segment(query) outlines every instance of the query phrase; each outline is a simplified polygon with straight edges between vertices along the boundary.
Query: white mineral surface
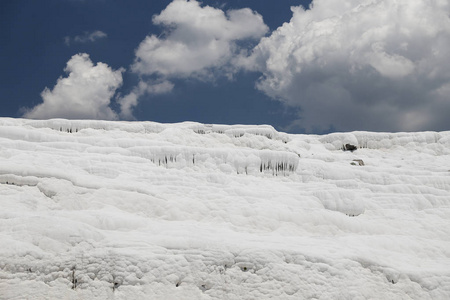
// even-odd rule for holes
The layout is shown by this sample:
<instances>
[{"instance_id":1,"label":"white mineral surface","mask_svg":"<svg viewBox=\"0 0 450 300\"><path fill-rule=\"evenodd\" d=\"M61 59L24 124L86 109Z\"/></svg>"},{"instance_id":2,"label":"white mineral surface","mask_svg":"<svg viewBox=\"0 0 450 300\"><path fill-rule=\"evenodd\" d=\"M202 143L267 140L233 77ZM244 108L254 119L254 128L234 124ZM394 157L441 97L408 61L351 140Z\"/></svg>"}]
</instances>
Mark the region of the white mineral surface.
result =
<instances>
[{"instance_id":1,"label":"white mineral surface","mask_svg":"<svg viewBox=\"0 0 450 300\"><path fill-rule=\"evenodd\" d=\"M73 121L58 119L44 121L0 118L0 299L386 299L450 299L450 132L384 133L356 132L321 135L292 135L278 132L269 126L209 125L196 123L162 124L150 122ZM354 152L341 150L347 144L358 146Z\"/></svg>"}]
</instances>

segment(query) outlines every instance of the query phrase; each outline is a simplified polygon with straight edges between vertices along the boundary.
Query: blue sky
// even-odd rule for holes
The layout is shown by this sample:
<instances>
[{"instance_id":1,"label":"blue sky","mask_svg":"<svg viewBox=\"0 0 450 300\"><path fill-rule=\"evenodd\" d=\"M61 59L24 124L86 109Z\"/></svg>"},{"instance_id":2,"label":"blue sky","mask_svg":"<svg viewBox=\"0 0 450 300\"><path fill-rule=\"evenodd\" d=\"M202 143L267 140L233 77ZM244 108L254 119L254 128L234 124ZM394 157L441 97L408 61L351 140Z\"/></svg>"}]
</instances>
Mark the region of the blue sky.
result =
<instances>
[{"instance_id":1,"label":"blue sky","mask_svg":"<svg viewBox=\"0 0 450 300\"><path fill-rule=\"evenodd\" d=\"M282 0L278 1L244 0L198 2L183 0L166 1L84 0L7 0L0 3L0 57L2 68L0 73L1 117L52 118L88 118L122 120L147 120L161 122L197 121L205 123L246 124L271 124L279 130L296 133L318 133L355 130L394 131L448 130L450 126L450 72L448 64L450 41L449 5L447 1L389 1L323 0L307 1Z\"/></svg>"}]
</instances>

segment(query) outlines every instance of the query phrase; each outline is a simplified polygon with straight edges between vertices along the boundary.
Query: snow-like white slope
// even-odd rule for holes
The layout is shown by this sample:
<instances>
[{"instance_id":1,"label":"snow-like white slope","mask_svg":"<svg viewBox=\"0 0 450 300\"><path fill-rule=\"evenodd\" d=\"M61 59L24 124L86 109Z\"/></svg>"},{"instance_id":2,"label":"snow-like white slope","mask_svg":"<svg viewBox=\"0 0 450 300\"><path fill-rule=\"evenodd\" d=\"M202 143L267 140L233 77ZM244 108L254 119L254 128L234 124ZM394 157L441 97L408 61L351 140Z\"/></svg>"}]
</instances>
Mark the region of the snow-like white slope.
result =
<instances>
[{"instance_id":1,"label":"snow-like white slope","mask_svg":"<svg viewBox=\"0 0 450 300\"><path fill-rule=\"evenodd\" d=\"M277 132L270 126L232 126L191 123L173 124L54 120L42 121L0 118L0 299L376 299L450 299L450 132L392 133L353 132L324 135L290 135ZM346 143L360 148L353 152L341 150Z\"/></svg>"}]
</instances>

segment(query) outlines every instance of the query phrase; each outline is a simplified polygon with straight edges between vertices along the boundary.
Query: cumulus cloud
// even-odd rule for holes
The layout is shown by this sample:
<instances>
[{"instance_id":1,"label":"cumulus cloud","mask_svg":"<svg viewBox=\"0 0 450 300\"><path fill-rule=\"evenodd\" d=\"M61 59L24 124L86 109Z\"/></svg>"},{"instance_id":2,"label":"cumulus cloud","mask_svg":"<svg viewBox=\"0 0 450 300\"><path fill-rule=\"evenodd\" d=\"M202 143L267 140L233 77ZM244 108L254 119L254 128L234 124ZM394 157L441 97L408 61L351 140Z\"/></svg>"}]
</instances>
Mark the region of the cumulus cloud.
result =
<instances>
[{"instance_id":1,"label":"cumulus cloud","mask_svg":"<svg viewBox=\"0 0 450 300\"><path fill-rule=\"evenodd\" d=\"M264 23L261 15L247 8L235 10L224 11L220 9L202 5L194 0L174 0L158 15L153 16L153 23L162 27L164 31L160 36L152 35L146 37L137 48L135 61L131 67L132 71L140 76L140 83L130 93L119 100L121 110L120 117L127 119L133 119L132 110L138 103L139 98L145 95L160 94L169 92L175 87L169 80L175 78L195 78L200 80L213 81L218 76L224 76L231 78L236 70L235 62L242 53L249 50L238 43L244 41L253 39L256 43L269 29Z\"/></svg>"},{"instance_id":2,"label":"cumulus cloud","mask_svg":"<svg viewBox=\"0 0 450 300\"><path fill-rule=\"evenodd\" d=\"M56 118L81 119L117 119L116 113L109 107L110 101L116 90L122 83L122 69L114 71L107 65L100 62L95 65L90 59L88 54L76 54L67 63L65 70L69 75L66 77L60 77L52 90L45 88L41 95L43 102L25 113L23 117L39 119Z\"/></svg>"},{"instance_id":3,"label":"cumulus cloud","mask_svg":"<svg viewBox=\"0 0 450 300\"><path fill-rule=\"evenodd\" d=\"M212 69L219 69L223 71L225 67L230 66L231 61L242 49L237 45L238 41L249 39L259 39L269 30L260 15L248 8L226 11L208 6L202 7L200 3L194 0L173 0L160 14L153 17L153 23L162 26L166 30L162 36L158 37L154 35L148 36L143 40L136 51L136 60L132 67L133 71L142 75L156 74L163 77L179 77L196 76L200 78L207 78L212 76Z\"/></svg>"},{"instance_id":4,"label":"cumulus cloud","mask_svg":"<svg viewBox=\"0 0 450 300\"><path fill-rule=\"evenodd\" d=\"M431 130L442 130L450 125L448 115L450 108L449 90L450 84L450 70L448 63L450 44L450 3L444 0L314 0L310 8L294 7L292 19L272 33L270 37L263 38L250 57L240 61L241 67L262 72L262 76L256 87L289 106L298 107L301 112L298 120L291 125L311 131L326 130L332 127L338 130L384 130L388 131Z\"/></svg>"},{"instance_id":5,"label":"cumulus cloud","mask_svg":"<svg viewBox=\"0 0 450 300\"><path fill-rule=\"evenodd\" d=\"M138 104L138 100L140 96L147 95L153 95L162 94L170 92L173 88L174 84L166 80L159 82L148 82L140 81L138 85L127 95L119 99L118 102L120 106L120 116L121 118L130 120L134 119L133 112L133 108Z\"/></svg>"},{"instance_id":6,"label":"cumulus cloud","mask_svg":"<svg viewBox=\"0 0 450 300\"><path fill-rule=\"evenodd\" d=\"M68 46L72 43L81 43L94 42L99 39L107 37L107 34L101 31L97 30L96 31L90 32L86 32L81 35L76 35L78 36L72 37L66 36L64 39L65 44Z\"/></svg>"}]
</instances>

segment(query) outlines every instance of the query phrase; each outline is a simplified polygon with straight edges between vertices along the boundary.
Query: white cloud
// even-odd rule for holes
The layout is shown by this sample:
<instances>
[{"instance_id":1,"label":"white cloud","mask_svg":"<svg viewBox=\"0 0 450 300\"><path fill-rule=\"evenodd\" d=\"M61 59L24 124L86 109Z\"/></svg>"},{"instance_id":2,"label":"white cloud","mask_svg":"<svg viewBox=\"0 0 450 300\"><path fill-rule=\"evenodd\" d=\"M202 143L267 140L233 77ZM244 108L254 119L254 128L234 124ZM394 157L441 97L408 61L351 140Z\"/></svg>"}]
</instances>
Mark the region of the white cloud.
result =
<instances>
[{"instance_id":1,"label":"white cloud","mask_svg":"<svg viewBox=\"0 0 450 300\"><path fill-rule=\"evenodd\" d=\"M146 94L154 95L167 93L173 90L174 84L166 80L161 82L157 82L147 83L141 80L139 83L129 94L118 100L118 102L120 105L120 117L124 119L132 120L134 118L132 110L138 103L138 98Z\"/></svg>"},{"instance_id":2,"label":"white cloud","mask_svg":"<svg viewBox=\"0 0 450 300\"><path fill-rule=\"evenodd\" d=\"M122 69L114 71L106 64L100 62L94 65L90 59L88 54L76 54L67 63L65 70L69 75L66 77L60 77L52 91L47 88L41 93L43 102L25 113L23 117L39 119L56 118L81 119L117 119L117 115L109 108L110 101L116 90L122 83Z\"/></svg>"},{"instance_id":3,"label":"white cloud","mask_svg":"<svg viewBox=\"0 0 450 300\"><path fill-rule=\"evenodd\" d=\"M258 39L268 31L268 27L264 23L262 17L248 8L224 12L219 9L208 6L202 7L198 1L174 0L160 14L153 17L153 23L164 27L166 31L162 38L154 35L148 36L141 43L136 51L136 60L132 67L133 71L143 75L156 74L163 77L181 77L194 76L205 78L212 76L211 69L224 69L230 65L232 59L241 49L236 43L238 40Z\"/></svg>"},{"instance_id":4,"label":"white cloud","mask_svg":"<svg viewBox=\"0 0 450 300\"><path fill-rule=\"evenodd\" d=\"M248 8L235 10L224 11L208 6L203 6L195 0L174 0L158 15L153 16L153 23L164 28L164 33L158 37L154 35L147 36L140 44L136 51L136 58L131 70L141 76L141 83L127 95L119 100L121 110L120 117L127 119L133 119L132 109L138 104L139 98L144 95L166 93L171 91L174 86L169 80L173 78L196 78L202 80L213 80L218 76L232 77L233 72L237 70L233 63L245 48L238 45L238 42L251 39L256 41L268 31L268 27L264 23L262 17ZM150 81L146 83L144 77L152 77Z\"/></svg>"},{"instance_id":5,"label":"white cloud","mask_svg":"<svg viewBox=\"0 0 450 300\"><path fill-rule=\"evenodd\" d=\"M99 39L107 37L107 34L101 31L97 30L96 31L90 32L86 32L81 35L78 35L72 38L73 37L66 36L64 39L66 45L68 46L72 43L81 43L94 42Z\"/></svg>"},{"instance_id":6,"label":"white cloud","mask_svg":"<svg viewBox=\"0 0 450 300\"><path fill-rule=\"evenodd\" d=\"M450 104L448 94L441 92L447 90L450 83L450 70L448 66L450 43L449 1L439 0L432 1L420 0L314 0L309 10L294 6L292 19L272 33L271 37L263 38L250 57L239 62L245 68L262 72L263 76L256 86L268 95L290 106L297 107L301 110L300 118L292 125L311 130L325 130L331 126L339 130L442 130L450 125L448 115Z\"/></svg>"}]
</instances>

